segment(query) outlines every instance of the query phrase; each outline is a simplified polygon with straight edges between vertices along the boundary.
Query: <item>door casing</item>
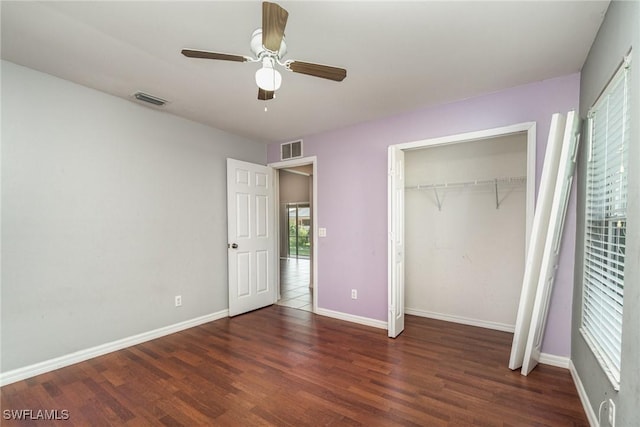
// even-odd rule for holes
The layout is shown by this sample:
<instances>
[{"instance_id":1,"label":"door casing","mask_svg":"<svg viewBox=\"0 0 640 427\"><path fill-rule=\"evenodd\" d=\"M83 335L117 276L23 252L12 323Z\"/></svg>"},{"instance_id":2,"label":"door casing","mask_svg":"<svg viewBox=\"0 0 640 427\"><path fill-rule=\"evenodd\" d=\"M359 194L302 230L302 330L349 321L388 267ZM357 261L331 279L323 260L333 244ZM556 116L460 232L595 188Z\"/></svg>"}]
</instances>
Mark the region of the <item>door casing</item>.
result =
<instances>
[{"instance_id":1,"label":"door casing","mask_svg":"<svg viewBox=\"0 0 640 427\"><path fill-rule=\"evenodd\" d=\"M301 158L279 162L269 163L268 166L274 168L274 187L276 192L274 205L275 209L274 215L277 219L279 213L278 210L280 205L279 184L279 170L281 169L308 165L312 165L312 204L311 208L312 224L312 259L313 305L313 312L317 314L319 295L318 264L317 262L319 249L318 240L318 203L317 201L318 197L317 185L318 181L317 166L317 160L316 156L310 156ZM277 298L280 299L280 272L279 265L276 265L276 280ZM275 232L277 236L280 236L280 222L276 220L276 227ZM280 262L279 257L276 257L278 263Z\"/></svg>"}]
</instances>

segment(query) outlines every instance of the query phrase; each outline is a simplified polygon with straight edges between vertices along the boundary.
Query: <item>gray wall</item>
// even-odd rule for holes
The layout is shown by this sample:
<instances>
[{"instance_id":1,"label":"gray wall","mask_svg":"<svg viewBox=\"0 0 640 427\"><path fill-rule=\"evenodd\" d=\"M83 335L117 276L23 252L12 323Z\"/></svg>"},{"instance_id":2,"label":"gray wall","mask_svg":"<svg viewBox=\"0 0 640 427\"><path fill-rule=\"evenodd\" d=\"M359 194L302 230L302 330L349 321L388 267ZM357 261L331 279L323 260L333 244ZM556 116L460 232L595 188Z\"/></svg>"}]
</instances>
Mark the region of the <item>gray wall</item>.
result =
<instances>
[{"instance_id":1,"label":"gray wall","mask_svg":"<svg viewBox=\"0 0 640 427\"><path fill-rule=\"evenodd\" d=\"M581 90L580 111L583 119L631 46L635 49L632 67L631 85L632 91L632 122L629 169L629 192L627 246L625 269L625 283L621 377L620 392L614 390L579 332L581 321L582 278L583 270L585 169L585 144L581 144L581 154L579 162L578 208L574 297L572 327L572 360L582 381L596 415L601 401L612 398L616 404L616 427L640 425L640 329L640 244L640 157L640 59L640 1L613 1L610 6L583 68L581 76ZM602 426L608 425L606 415L603 409Z\"/></svg>"},{"instance_id":2,"label":"gray wall","mask_svg":"<svg viewBox=\"0 0 640 427\"><path fill-rule=\"evenodd\" d=\"M228 306L226 247L226 157L265 164L266 146L4 61L2 65L2 279L1 298L2 372L11 370L148 331L225 310ZM183 307L174 308L174 295L182 295Z\"/></svg>"}]
</instances>

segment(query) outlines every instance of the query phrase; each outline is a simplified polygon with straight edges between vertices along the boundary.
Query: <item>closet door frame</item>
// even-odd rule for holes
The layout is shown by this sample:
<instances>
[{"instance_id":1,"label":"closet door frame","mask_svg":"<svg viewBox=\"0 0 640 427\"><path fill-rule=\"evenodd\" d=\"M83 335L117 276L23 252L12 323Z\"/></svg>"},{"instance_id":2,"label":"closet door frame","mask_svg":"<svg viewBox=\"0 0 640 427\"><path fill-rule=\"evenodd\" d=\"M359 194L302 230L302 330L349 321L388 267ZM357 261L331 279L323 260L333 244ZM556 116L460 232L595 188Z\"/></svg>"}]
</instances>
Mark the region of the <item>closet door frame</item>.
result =
<instances>
[{"instance_id":1,"label":"closet door frame","mask_svg":"<svg viewBox=\"0 0 640 427\"><path fill-rule=\"evenodd\" d=\"M522 133L526 133L527 139L526 204L525 208L526 224L525 248L529 248L529 242L532 227L535 201L536 175L536 122L525 122L517 124L501 127L410 142L390 145L388 150L389 154L389 165L393 165L397 160L393 153L399 150L408 151L439 146L470 142L476 142L497 137ZM404 216L399 216L404 210L404 206L398 207L388 189L388 214L390 218L401 218L400 220L390 221L388 225L389 244L388 255L388 272L394 271L396 259L393 255L393 247L395 247L395 239L404 239ZM395 279L394 274L388 274L388 295L404 295L404 281ZM388 301L390 308L387 329L391 332L395 327L399 315L404 317L404 313L391 313L391 307L392 301ZM388 169L389 176L395 175L397 170ZM398 306L404 307L404 304L394 304L394 310L398 310ZM404 182L404 164L401 168L403 176L399 178Z\"/></svg>"}]
</instances>

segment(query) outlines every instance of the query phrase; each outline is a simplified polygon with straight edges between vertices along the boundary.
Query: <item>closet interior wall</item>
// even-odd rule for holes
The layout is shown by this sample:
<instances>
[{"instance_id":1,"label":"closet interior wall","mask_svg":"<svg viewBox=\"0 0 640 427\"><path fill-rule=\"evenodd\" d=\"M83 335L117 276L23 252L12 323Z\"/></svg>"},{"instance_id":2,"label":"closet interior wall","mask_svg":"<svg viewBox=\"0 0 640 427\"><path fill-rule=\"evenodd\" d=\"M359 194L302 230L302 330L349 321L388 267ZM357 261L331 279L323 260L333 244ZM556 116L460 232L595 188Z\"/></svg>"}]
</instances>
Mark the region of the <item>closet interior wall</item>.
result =
<instances>
[{"instance_id":1,"label":"closet interior wall","mask_svg":"<svg viewBox=\"0 0 640 427\"><path fill-rule=\"evenodd\" d=\"M405 231L406 253L405 282L405 313L438 318L513 332L524 270L526 236L526 206L527 140L526 132L477 141L466 142L407 151L405 155Z\"/></svg>"}]
</instances>

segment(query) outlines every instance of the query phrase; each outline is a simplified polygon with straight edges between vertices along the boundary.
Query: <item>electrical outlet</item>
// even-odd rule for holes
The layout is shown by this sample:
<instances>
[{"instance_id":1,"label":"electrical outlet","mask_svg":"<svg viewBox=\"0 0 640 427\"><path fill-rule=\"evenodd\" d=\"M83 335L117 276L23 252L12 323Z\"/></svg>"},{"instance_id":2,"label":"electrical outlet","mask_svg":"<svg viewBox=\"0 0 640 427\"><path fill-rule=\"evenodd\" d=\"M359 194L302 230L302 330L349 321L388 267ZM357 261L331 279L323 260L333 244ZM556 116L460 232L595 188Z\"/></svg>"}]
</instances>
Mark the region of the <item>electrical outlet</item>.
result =
<instances>
[{"instance_id":1,"label":"electrical outlet","mask_svg":"<svg viewBox=\"0 0 640 427\"><path fill-rule=\"evenodd\" d=\"M181 295L177 295L176 297L175 295L175 307L179 307L182 306L182 299Z\"/></svg>"},{"instance_id":2,"label":"electrical outlet","mask_svg":"<svg viewBox=\"0 0 640 427\"><path fill-rule=\"evenodd\" d=\"M352 289L351 292L351 299L352 299L356 300L357 298L357 291L356 289Z\"/></svg>"},{"instance_id":3,"label":"electrical outlet","mask_svg":"<svg viewBox=\"0 0 640 427\"><path fill-rule=\"evenodd\" d=\"M612 399L609 399L608 404L608 420L609 424L611 427L615 427L615 404Z\"/></svg>"},{"instance_id":4,"label":"electrical outlet","mask_svg":"<svg viewBox=\"0 0 640 427\"><path fill-rule=\"evenodd\" d=\"M327 236L327 232L326 228L321 227L318 229L318 233L319 237L325 237Z\"/></svg>"}]
</instances>

